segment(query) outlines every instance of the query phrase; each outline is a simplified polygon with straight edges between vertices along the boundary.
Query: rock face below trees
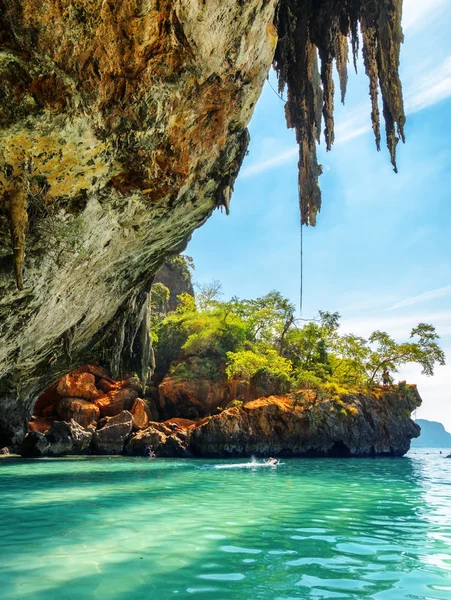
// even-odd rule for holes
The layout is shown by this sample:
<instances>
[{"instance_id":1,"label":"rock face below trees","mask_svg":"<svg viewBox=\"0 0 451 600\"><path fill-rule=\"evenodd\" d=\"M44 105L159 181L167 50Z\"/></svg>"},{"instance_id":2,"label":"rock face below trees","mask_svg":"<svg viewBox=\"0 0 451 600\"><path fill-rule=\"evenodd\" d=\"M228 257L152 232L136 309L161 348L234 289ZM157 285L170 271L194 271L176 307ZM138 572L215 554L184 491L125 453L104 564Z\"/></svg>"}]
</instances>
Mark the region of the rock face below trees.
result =
<instances>
[{"instance_id":1,"label":"rock face below trees","mask_svg":"<svg viewBox=\"0 0 451 600\"><path fill-rule=\"evenodd\" d=\"M113 417L108 417L85 429L73 420L68 423L55 421L46 433L31 429L18 451L24 456L34 457L70 454L125 454L131 456L146 456L150 445L158 457L247 457L252 456L307 457L402 456L409 450L411 439L419 436L420 429L410 418L411 412L422 403L415 386L405 386L404 390L390 391L381 389L365 395L356 394L319 400L305 393L288 396L273 396L246 402L241 406L224 410L219 414L196 421L176 418L163 422L149 421L144 401L134 403L140 406L138 413L142 418L143 411L147 418L143 429L139 428L132 413L124 411Z\"/></svg>"},{"instance_id":2,"label":"rock face below trees","mask_svg":"<svg viewBox=\"0 0 451 600\"><path fill-rule=\"evenodd\" d=\"M402 456L409 450L411 439L419 436L420 429L410 418L410 412L422 402L414 387L409 397L391 393L368 395L344 396L338 405L333 399L306 405L294 398L274 397L252 401L238 408L232 408L212 417L195 429L191 436L191 449L195 455L216 457L269 456L335 456L339 457L358 456Z\"/></svg>"}]
</instances>

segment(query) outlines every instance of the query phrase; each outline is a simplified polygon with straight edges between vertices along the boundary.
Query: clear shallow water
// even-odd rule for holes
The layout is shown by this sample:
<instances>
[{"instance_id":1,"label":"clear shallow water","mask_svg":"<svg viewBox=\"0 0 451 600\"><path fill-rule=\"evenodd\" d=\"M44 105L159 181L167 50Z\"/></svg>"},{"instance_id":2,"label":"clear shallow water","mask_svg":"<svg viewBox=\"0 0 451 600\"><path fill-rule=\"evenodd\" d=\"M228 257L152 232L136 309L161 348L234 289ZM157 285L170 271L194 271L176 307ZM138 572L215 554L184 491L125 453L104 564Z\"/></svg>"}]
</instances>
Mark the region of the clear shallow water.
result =
<instances>
[{"instance_id":1,"label":"clear shallow water","mask_svg":"<svg viewBox=\"0 0 451 600\"><path fill-rule=\"evenodd\" d=\"M51 600L55 599L156 600L191 598L223 600L362 599L381 600L451 600L451 460L445 460L434 450L413 451L408 458L379 460L288 460L276 469L213 469L222 461L154 460L127 458L91 458L35 460L0 459L0 599Z\"/></svg>"}]
</instances>

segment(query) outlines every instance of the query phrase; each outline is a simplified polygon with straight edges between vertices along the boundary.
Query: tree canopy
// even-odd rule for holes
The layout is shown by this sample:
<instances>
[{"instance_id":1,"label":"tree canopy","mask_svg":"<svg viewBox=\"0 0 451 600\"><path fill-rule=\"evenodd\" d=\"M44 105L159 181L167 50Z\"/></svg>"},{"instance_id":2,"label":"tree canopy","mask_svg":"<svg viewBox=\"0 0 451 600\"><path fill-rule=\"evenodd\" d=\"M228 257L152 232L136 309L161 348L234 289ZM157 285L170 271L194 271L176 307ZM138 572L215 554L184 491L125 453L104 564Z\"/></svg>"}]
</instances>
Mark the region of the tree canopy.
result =
<instances>
[{"instance_id":1,"label":"tree canopy","mask_svg":"<svg viewBox=\"0 0 451 600\"><path fill-rule=\"evenodd\" d=\"M320 311L314 319L307 321L297 319L294 305L275 290L257 299L240 299L236 297L223 301L220 283L216 281L211 284L198 286L196 295L181 294L178 309L166 315L161 309L168 292L160 286L152 293L152 305L156 311L152 322L157 368L160 373L170 372L185 377L203 377L207 371L213 378L226 377L248 383L258 375L283 383L283 389L318 388L326 384L356 387L370 387L379 384L384 370L396 373L401 366L407 363L419 363L424 374L432 376L436 365L445 365L445 356L439 345L439 337L432 324L420 323L412 329L409 340L400 342L383 331L374 331L367 339L353 334L340 334L340 314Z\"/></svg>"}]
</instances>

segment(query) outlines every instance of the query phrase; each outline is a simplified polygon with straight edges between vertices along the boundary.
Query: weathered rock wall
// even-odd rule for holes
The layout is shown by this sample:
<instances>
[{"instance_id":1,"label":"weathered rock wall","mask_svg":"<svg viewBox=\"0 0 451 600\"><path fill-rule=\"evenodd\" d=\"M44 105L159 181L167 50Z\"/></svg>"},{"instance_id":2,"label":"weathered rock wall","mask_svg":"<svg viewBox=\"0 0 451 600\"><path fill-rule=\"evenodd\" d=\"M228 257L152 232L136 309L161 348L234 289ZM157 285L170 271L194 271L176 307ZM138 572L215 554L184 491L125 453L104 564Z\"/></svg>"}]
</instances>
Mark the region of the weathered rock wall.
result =
<instances>
[{"instance_id":1,"label":"weathered rock wall","mask_svg":"<svg viewBox=\"0 0 451 600\"><path fill-rule=\"evenodd\" d=\"M153 276L167 255L183 250L191 233L220 205L228 209L232 188L249 141L246 128L274 55L277 37L273 23L277 0L209 0L124 0L119 3L106 0L19 0L1 0L0 11L0 445L19 442L38 393L76 365L95 359L104 361L115 375L123 368L144 372L149 360L148 294Z\"/></svg>"},{"instance_id":2,"label":"weathered rock wall","mask_svg":"<svg viewBox=\"0 0 451 600\"><path fill-rule=\"evenodd\" d=\"M231 408L211 418L193 430L190 443L191 449L195 455L207 457L290 456L310 457L331 456L347 457L356 456L402 456L409 450L411 439L419 436L420 428L410 419L410 413L422 402L415 387L411 389L408 396L391 392L381 394L351 395L342 398L345 408L331 400L323 401L306 406L292 398L276 397L254 400L238 408Z\"/></svg>"},{"instance_id":3,"label":"weathered rock wall","mask_svg":"<svg viewBox=\"0 0 451 600\"><path fill-rule=\"evenodd\" d=\"M147 456L150 445L157 456L166 457L192 456L225 458L258 456L299 457L351 457L402 456L409 450L411 439L419 436L421 428L410 419L411 412L422 403L416 388L412 386L402 391L384 391L304 402L300 397L273 396L250 401L241 406L224 410L220 414L195 421L179 418L157 423L148 419L142 425L137 420L140 414L135 404L130 414L123 406L111 404L112 414L84 428L75 420L80 416L76 414L64 421L56 420L40 430L32 426L39 421L29 423L32 427L19 448L21 455L30 457L75 454L120 454Z\"/></svg>"}]
</instances>

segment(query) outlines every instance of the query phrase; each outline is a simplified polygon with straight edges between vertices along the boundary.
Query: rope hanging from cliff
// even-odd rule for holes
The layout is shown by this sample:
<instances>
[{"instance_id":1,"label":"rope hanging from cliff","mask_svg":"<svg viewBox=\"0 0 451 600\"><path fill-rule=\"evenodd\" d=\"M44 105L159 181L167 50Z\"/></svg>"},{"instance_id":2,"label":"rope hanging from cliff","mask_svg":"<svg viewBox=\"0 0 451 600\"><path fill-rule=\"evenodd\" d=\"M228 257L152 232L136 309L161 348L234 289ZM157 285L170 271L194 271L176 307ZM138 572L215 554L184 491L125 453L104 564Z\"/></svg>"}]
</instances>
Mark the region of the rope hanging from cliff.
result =
<instances>
[{"instance_id":1,"label":"rope hanging from cliff","mask_svg":"<svg viewBox=\"0 0 451 600\"><path fill-rule=\"evenodd\" d=\"M301 220L300 243L300 317L302 317L303 307L303 227L302 220Z\"/></svg>"}]
</instances>

